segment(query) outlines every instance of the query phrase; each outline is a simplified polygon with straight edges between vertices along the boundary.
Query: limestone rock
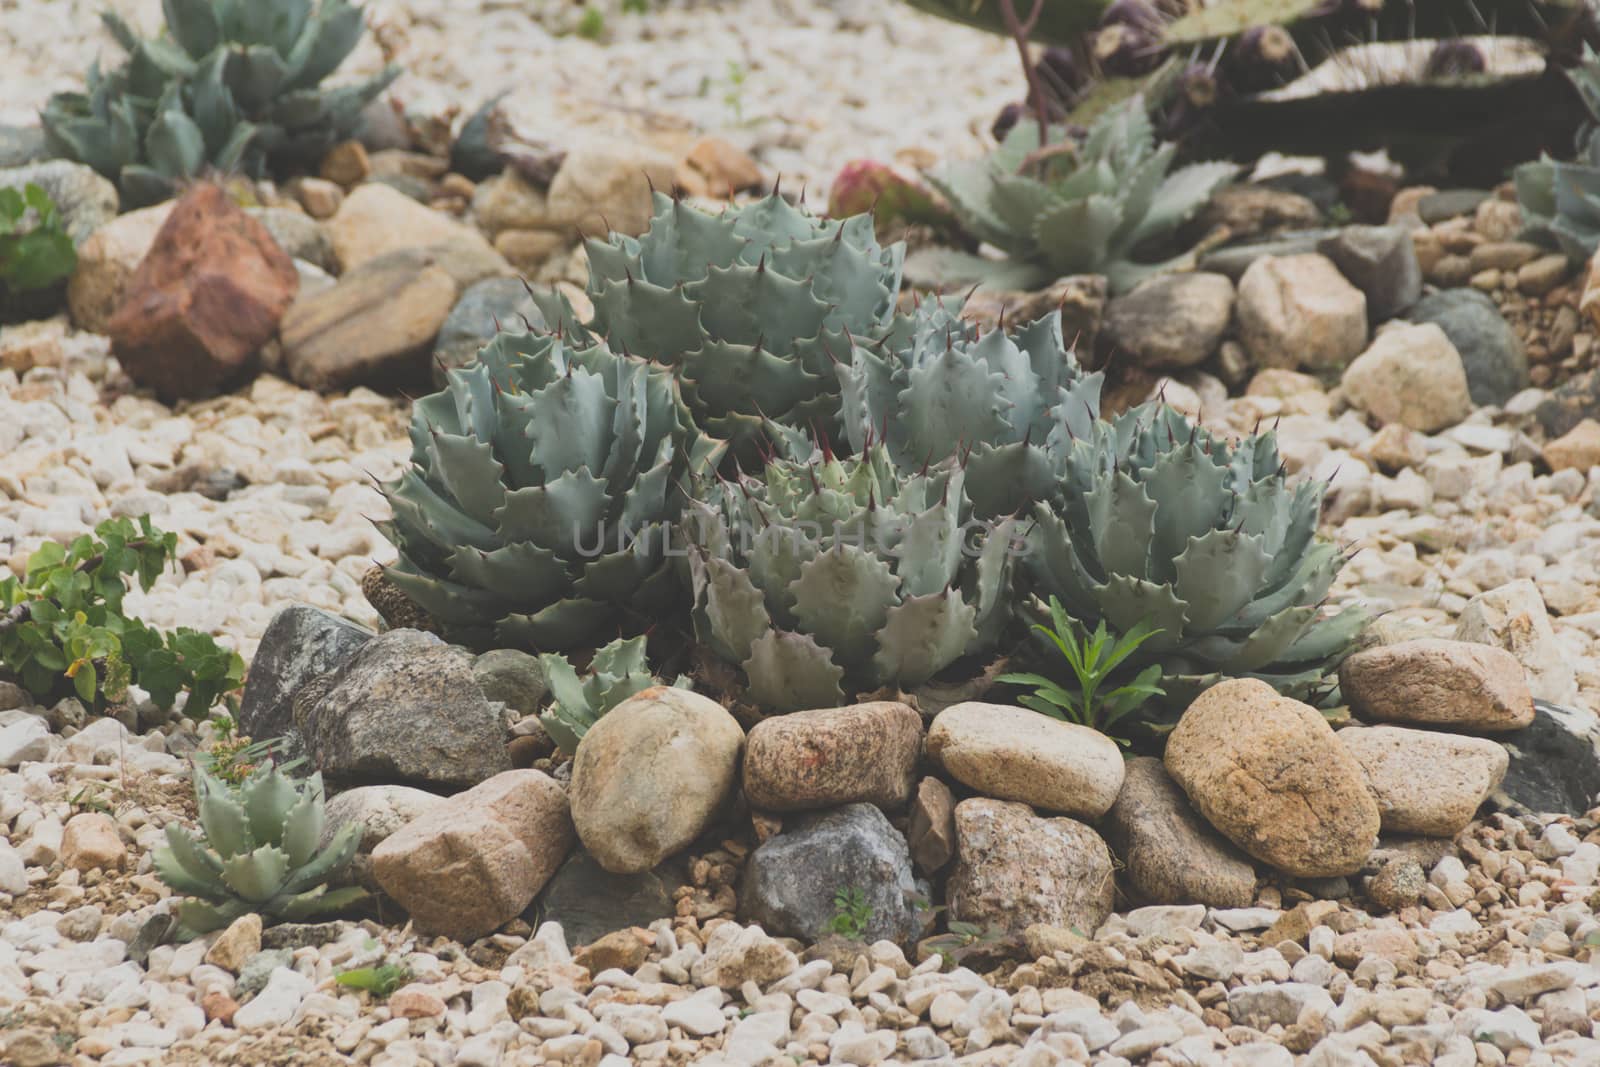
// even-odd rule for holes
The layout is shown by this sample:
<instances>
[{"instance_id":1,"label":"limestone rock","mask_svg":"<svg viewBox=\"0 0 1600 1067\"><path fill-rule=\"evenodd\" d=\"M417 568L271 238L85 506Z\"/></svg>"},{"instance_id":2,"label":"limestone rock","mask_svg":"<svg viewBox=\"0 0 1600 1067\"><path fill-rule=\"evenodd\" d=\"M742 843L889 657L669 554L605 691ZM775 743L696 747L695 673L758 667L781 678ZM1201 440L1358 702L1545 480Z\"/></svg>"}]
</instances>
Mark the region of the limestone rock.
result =
<instances>
[{"instance_id":1,"label":"limestone rock","mask_svg":"<svg viewBox=\"0 0 1600 1067\"><path fill-rule=\"evenodd\" d=\"M318 847L326 848L345 825L356 823L362 827L357 851L350 864L338 877L338 884L355 884L376 892L382 890L372 871L372 851L391 835L445 803L445 798L416 788L394 785L360 786L340 793L326 802L324 827Z\"/></svg>"},{"instance_id":2,"label":"limestone rock","mask_svg":"<svg viewBox=\"0 0 1600 1067\"><path fill-rule=\"evenodd\" d=\"M1434 323L1442 329L1460 356L1473 403L1477 405L1502 405L1514 394L1527 387L1529 380L1528 360L1522 343L1490 296L1470 288L1443 289L1424 297L1406 311L1405 318L1412 323Z\"/></svg>"},{"instance_id":3,"label":"limestone rock","mask_svg":"<svg viewBox=\"0 0 1600 1067\"><path fill-rule=\"evenodd\" d=\"M1278 257L1270 256L1255 260L1240 278L1236 308L1240 337L1257 367L1285 367L1321 371L1339 371L1360 353L1368 340L1366 297L1348 281L1326 257L1312 253Z\"/></svg>"},{"instance_id":4,"label":"limestone rock","mask_svg":"<svg viewBox=\"0 0 1600 1067\"><path fill-rule=\"evenodd\" d=\"M1020 707L971 702L953 705L938 714L928 732L928 755L955 779L986 796L1026 803L1045 810L1096 819L1111 807L1123 782L1124 764L1119 747L1103 734L1087 727L1063 722Z\"/></svg>"},{"instance_id":5,"label":"limestone rock","mask_svg":"<svg viewBox=\"0 0 1600 1067\"><path fill-rule=\"evenodd\" d=\"M1150 368L1190 367L1205 362L1216 350L1233 316L1234 284L1224 275L1199 272L1156 275L1128 293L1111 300L1105 312L1104 330L1110 343L1132 356L1139 365Z\"/></svg>"},{"instance_id":6,"label":"limestone rock","mask_svg":"<svg viewBox=\"0 0 1600 1067\"><path fill-rule=\"evenodd\" d=\"M1165 749L1165 768L1211 824L1252 857L1292 875L1312 878L1349 874L1359 870L1378 835L1380 818L1359 763L1337 740L1325 719L1313 708L1281 695L1259 679L1236 679L1220 683L1200 695L1183 714Z\"/></svg>"},{"instance_id":7,"label":"limestone rock","mask_svg":"<svg viewBox=\"0 0 1600 1067\"><path fill-rule=\"evenodd\" d=\"M334 217L325 224L341 274L388 253L443 244L468 245L481 257L499 259L486 239L474 228L420 204L388 185L370 182L357 187L345 200Z\"/></svg>"},{"instance_id":8,"label":"limestone rock","mask_svg":"<svg viewBox=\"0 0 1600 1067\"><path fill-rule=\"evenodd\" d=\"M1103 840L1088 826L1069 818L1040 818L1024 804L975 797L957 804L955 815L959 858L946 889L951 918L1019 933L1035 923L1070 928L1091 936L1111 912L1115 891L1112 857Z\"/></svg>"},{"instance_id":9,"label":"limestone rock","mask_svg":"<svg viewBox=\"0 0 1600 1067\"><path fill-rule=\"evenodd\" d=\"M79 248L77 262L68 284L68 305L72 320L79 329L104 334L112 318L122 306L127 286L176 205L174 200L121 215L96 229Z\"/></svg>"},{"instance_id":10,"label":"limestone rock","mask_svg":"<svg viewBox=\"0 0 1600 1067\"><path fill-rule=\"evenodd\" d=\"M373 873L385 892L408 911L418 931L468 941L484 936L522 911L557 870L572 846L573 832L566 795L559 784L540 771L511 769L442 802L435 809L386 838L372 853Z\"/></svg>"},{"instance_id":11,"label":"limestone rock","mask_svg":"<svg viewBox=\"0 0 1600 1067\"><path fill-rule=\"evenodd\" d=\"M1123 864L1123 875L1135 899L1153 904L1181 904L1197 902L1218 908L1247 908L1254 898L1256 875L1253 865L1194 812L1180 787L1170 777L1158 758L1136 757L1128 760L1125 779L1116 801L1102 822L1106 839Z\"/></svg>"},{"instance_id":12,"label":"limestone rock","mask_svg":"<svg viewBox=\"0 0 1600 1067\"><path fill-rule=\"evenodd\" d=\"M1455 636L1459 640L1497 646L1509 652L1526 672L1528 687L1533 696L1557 704L1572 704L1577 698L1576 674L1572 661L1556 638L1541 594L1532 579L1519 579L1473 597L1461 611Z\"/></svg>"},{"instance_id":13,"label":"limestone rock","mask_svg":"<svg viewBox=\"0 0 1600 1067\"><path fill-rule=\"evenodd\" d=\"M127 849L121 839L116 823L107 815L101 812L81 812L68 820L62 833L59 853L62 864L67 868L81 872L96 870L114 870L122 868L127 862Z\"/></svg>"},{"instance_id":14,"label":"limestone rock","mask_svg":"<svg viewBox=\"0 0 1600 1067\"><path fill-rule=\"evenodd\" d=\"M651 687L618 705L585 734L574 757L570 791L573 819L585 847L604 868L617 874L647 871L692 842L704 830L735 787L744 735L738 723L720 704L687 690L669 687Z\"/></svg>"},{"instance_id":15,"label":"limestone rock","mask_svg":"<svg viewBox=\"0 0 1600 1067\"><path fill-rule=\"evenodd\" d=\"M743 765L744 792L752 807L778 812L802 811L866 801L892 811L904 808L911 794L922 735L922 717L908 705L887 700L840 708L807 710L769 718L754 726L748 737Z\"/></svg>"},{"instance_id":16,"label":"limestone rock","mask_svg":"<svg viewBox=\"0 0 1600 1067\"><path fill-rule=\"evenodd\" d=\"M651 188L665 192L672 188L678 161L671 155L639 140L625 141L597 141L572 147L554 177L548 191L548 207L551 223L560 227L594 233L614 232L634 236L646 231L652 211Z\"/></svg>"},{"instance_id":17,"label":"limestone rock","mask_svg":"<svg viewBox=\"0 0 1600 1067\"><path fill-rule=\"evenodd\" d=\"M1429 323L1421 325L1397 325L1381 331L1371 345L1345 369L1341 384L1350 403L1373 417L1381 424L1399 423L1419 432L1432 433L1459 423L1474 410L1462 359L1439 326Z\"/></svg>"},{"instance_id":18,"label":"limestone rock","mask_svg":"<svg viewBox=\"0 0 1600 1067\"><path fill-rule=\"evenodd\" d=\"M1532 698L1522 667L1510 653L1488 645L1439 639L1419 639L1365 649L1346 658L1340 669L1341 692L1357 715L1380 722L1424 725L1471 732L1495 732L1519 729L1533 722Z\"/></svg>"},{"instance_id":19,"label":"limestone rock","mask_svg":"<svg viewBox=\"0 0 1600 1067\"><path fill-rule=\"evenodd\" d=\"M1390 726L1350 727L1338 731L1337 738L1360 762L1379 806L1383 831L1451 838L1468 825L1483 802L1504 777L1508 763L1507 751L1498 743L1486 739Z\"/></svg>"}]
</instances>

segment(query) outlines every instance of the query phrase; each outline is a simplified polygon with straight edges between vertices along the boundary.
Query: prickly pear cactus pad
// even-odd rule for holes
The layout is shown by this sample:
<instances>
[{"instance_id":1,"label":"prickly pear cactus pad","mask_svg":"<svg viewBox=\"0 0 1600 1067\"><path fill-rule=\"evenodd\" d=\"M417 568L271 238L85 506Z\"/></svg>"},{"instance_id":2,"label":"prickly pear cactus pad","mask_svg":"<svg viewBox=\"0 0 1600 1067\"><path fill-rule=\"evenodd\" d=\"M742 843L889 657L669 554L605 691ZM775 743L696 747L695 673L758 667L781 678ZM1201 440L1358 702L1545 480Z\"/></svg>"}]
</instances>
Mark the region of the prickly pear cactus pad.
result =
<instances>
[{"instance_id":1,"label":"prickly pear cactus pad","mask_svg":"<svg viewBox=\"0 0 1600 1067\"><path fill-rule=\"evenodd\" d=\"M838 382L832 364L851 350L851 338L871 339L883 335L893 324L904 246L879 247L869 214L836 221L819 219L776 194L714 214L681 200L657 193L650 229L639 239L617 234L588 241L589 269L588 295L595 309L591 322L582 325L560 296L541 297L546 318L588 343L601 337L616 351L644 357L674 369L696 423L714 436L732 442L741 459L750 460L766 419L831 436L838 419Z\"/></svg>"},{"instance_id":2,"label":"prickly pear cactus pad","mask_svg":"<svg viewBox=\"0 0 1600 1067\"><path fill-rule=\"evenodd\" d=\"M1352 607L1331 616L1323 609L1329 588L1347 557L1316 533L1325 484L1307 480L1291 486L1271 432L1229 444L1162 404L1147 404L1093 427L1093 432L1077 440L1065 465L1059 506L1037 505L1027 560L1028 591L1041 601L1056 595L1071 616L1092 627L1102 619L1122 634L1142 621L1160 630L1128 662L1133 666L1160 663L1169 703L1180 708L1196 693L1224 678L1253 677L1297 698L1310 694L1344 655L1365 621L1364 612Z\"/></svg>"},{"instance_id":3,"label":"prickly pear cactus pad","mask_svg":"<svg viewBox=\"0 0 1600 1067\"><path fill-rule=\"evenodd\" d=\"M715 467L725 447L696 429L665 370L593 342L575 347L554 335L502 334L482 351L477 362L450 372L447 388L414 404L411 467L383 488L395 516L380 528L400 552L388 575L459 642L482 647L497 642L546 650L578 647L616 621L624 605L644 609L668 607L678 589L666 558L668 532L681 507L683 482Z\"/></svg>"},{"instance_id":4,"label":"prickly pear cactus pad","mask_svg":"<svg viewBox=\"0 0 1600 1067\"><path fill-rule=\"evenodd\" d=\"M900 473L881 444L850 460L819 451L806 461L773 460L756 476L717 484L686 511L682 525L693 586L697 632L715 653L745 670L753 702L779 710L838 706L848 694L890 685L908 688L926 681L959 658L993 648L1009 615L1009 585L1015 521L972 523L964 469L949 463L909 477Z\"/></svg>"}]
</instances>

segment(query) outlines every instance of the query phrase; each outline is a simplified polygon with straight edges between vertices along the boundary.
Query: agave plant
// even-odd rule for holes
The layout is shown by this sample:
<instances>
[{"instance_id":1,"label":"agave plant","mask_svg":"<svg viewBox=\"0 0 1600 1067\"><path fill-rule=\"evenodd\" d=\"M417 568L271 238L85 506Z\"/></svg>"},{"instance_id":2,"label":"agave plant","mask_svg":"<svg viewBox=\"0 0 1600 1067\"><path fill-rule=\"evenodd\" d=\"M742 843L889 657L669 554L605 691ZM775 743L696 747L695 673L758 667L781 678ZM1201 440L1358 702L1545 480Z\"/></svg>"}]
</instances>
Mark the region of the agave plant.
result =
<instances>
[{"instance_id":1,"label":"agave plant","mask_svg":"<svg viewBox=\"0 0 1600 1067\"><path fill-rule=\"evenodd\" d=\"M1019 121L996 151L986 158L947 165L929 174L930 182L943 194L965 226L976 237L1008 253L1009 260L996 261L948 249L921 250L907 267L914 276L928 276L940 282L985 282L1001 288L1037 289L1063 274L1105 273L1113 291L1125 291L1152 273L1183 263L1184 256L1157 263L1143 259L1146 246L1169 240L1177 226L1204 205L1215 188L1231 179L1238 169L1230 163L1205 163L1171 170L1176 144L1157 145L1143 96L1136 95L1101 114L1080 146L1065 139L1042 145L1037 124Z\"/></svg>"},{"instance_id":2,"label":"agave plant","mask_svg":"<svg viewBox=\"0 0 1600 1067\"><path fill-rule=\"evenodd\" d=\"M992 649L1008 617L1013 519L990 525L971 523L963 469L950 463L911 475L900 473L882 444L846 460L820 450L805 462L774 458L761 476L716 484L684 514L683 528L694 592L696 632L716 654L744 669L753 701L780 710L837 706L849 692L918 685L963 656Z\"/></svg>"},{"instance_id":3,"label":"agave plant","mask_svg":"<svg viewBox=\"0 0 1600 1067\"><path fill-rule=\"evenodd\" d=\"M125 206L153 203L170 196L175 183L195 177L208 166L260 177L271 168L313 165L330 147L354 133L363 107L399 75L394 65L359 83L327 90L317 88L355 48L364 30L362 10L343 0L163 0L166 34L142 39L122 18L108 11L102 18L129 58L118 68L103 74L97 61L88 71L86 91L53 95L40 117L53 151L88 165L120 185Z\"/></svg>"},{"instance_id":4,"label":"agave plant","mask_svg":"<svg viewBox=\"0 0 1600 1067\"><path fill-rule=\"evenodd\" d=\"M603 716L628 698L658 683L650 670L646 657L646 637L614 641L595 652L587 677L582 677L564 656L548 653L539 656L553 698L551 704L540 716L540 721L562 752L572 755L584 735ZM672 685L682 688L689 688L689 679L680 676Z\"/></svg>"},{"instance_id":5,"label":"agave plant","mask_svg":"<svg viewBox=\"0 0 1600 1067\"><path fill-rule=\"evenodd\" d=\"M298 783L272 765L251 777L235 791L196 765L193 775L202 839L175 823L166 825L166 842L154 851L154 870L172 890L190 897L177 906L182 932L191 937L222 928L249 912L279 921L300 921L350 906L367 896L359 887L328 891L325 883L351 860L359 844L362 827L354 822L339 829L325 848L318 849L325 822L323 785L319 774Z\"/></svg>"},{"instance_id":6,"label":"agave plant","mask_svg":"<svg viewBox=\"0 0 1600 1067\"><path fill-rule=\"evenodd\" d=\"M1516 168L1514 175L1517 198L1523 214L1525 236L1559 250L1573 260L1587 260L1600 245L1600 137L1592 133L1585 138L1576 159L1570 162L1558 162L1547 156Z\"/></svg>"},{"instance_id":7,"label":"agave plant","mask_svg":"<svg viewBox=\"0 0 1600 1067\"><path fill-rule=\"evenodd\" d=\"M1304 697L1337 665L1366 620L1359 608L1348 608L1331 617L1322 609L1330 585L1346 559L1337 547L1315 535L1325 484L1309 480L1290 486L1271 432L1229 445L1160 403L1136 407L1078 440L1066 462L1059 504L1036 506L1026 565L1037 597L1057 596L1068 614L1090 629L1103 620L1119 635L1141 626L1157 630L1126 660L1129 668L1160 664L1168 696L1176 707L1218 679L1256 677L1287 694Z\"/></svg>"},{"instance_id":8,"label":"agave plant","mask_svg":"<svg viewBox=\"0 0 1600 1067\"><path fill-rule=\"evenodd\" d=\"M601 337L614 349L673 367L696 423L715 436L733 442L744 460L753 459L765 418L827 434L833 430L838 404L832 354L848 351L850 337L876 338L892 326L904 252L903 246L879 247L869 214L836 221L818 219L775 194L713 215L684 201L657 194L650 229L638 239L618 234L588 243L593 320L583 325L559 294L540 295L545 318L586 345Z\"/></svg>"},{"instance_id":9,"label":"agave plant","mask_svg":"<svg viewBox=\"0 0 1600 1067\"><path fill-rule=\"evenodd\" d=\"M400 552L387 577L460 643L483 647L499 642L551 649L575 648L616 620L625 604L646 609L668 605L678 589L665 557L667 534L679 511L679 482L715 467L725 447L696 430L667 373L641 360L615 354L601 343L574 348L555 335L502 333L469 366L449 371L447 387L413 405L411 466L384 489L395 516L380 528Z\"/></svg>"},{"instance_id":10,"label":"agave plant","mask_svg":"<svg viewBox=\"0 0 1600 1067\"><path fill-rule=\"evenodd\" d=\"M1053 496L1059 463L1075 437L1086 436L1098 415L1103 374L1085 374L1063 339L1059 314L1052 313L1010 333L1003 327L986 332L959 317L954 301L923 300L902 327L875 343L853 342L849 361L835 367L842 385L841 415L847 440L856 453L879 441L903 471L959 457L966 468L966 491L980 517L1015 513L1024 503ZM774 437L785 440L793 456L798 436L774 426Z\"/></svg>"}]
</instances>

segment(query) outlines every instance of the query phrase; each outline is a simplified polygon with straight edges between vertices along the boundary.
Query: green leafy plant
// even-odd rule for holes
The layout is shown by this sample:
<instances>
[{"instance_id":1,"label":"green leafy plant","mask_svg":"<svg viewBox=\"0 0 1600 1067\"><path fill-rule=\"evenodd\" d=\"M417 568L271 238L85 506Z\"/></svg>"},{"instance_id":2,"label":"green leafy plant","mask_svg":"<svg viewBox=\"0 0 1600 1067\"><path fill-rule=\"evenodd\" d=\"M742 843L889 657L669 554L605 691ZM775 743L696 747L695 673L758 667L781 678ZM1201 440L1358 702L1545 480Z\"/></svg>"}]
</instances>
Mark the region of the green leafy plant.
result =
<instances>
[{"instance_id":1,"label":"green leafy plant","mask_svg":"<svg viewBox=\"0 0 1600 1067\"><path fill-rule=\"evenodd\" d=\"M962 920L947 920L945 932L924 940L920 945L940 956L949 968L959 964L963 955L970 950L998 944L1004 941L1007 935L1004 929L993 923L983 926Z\"/></svg>"},{"instance_id":2,"label":"green leafy plant","mask_svg":"<svg viewBox=\"0 0 1600 1067\"><path fill-rule=\"evenodd\" d=\"M648 231L638 239L620 234L587 241L590 269L586 292L595 310L589 323L580 323L570 305L556 293L535 294L546 321L581 347L600 343L672 368L695 423L707 433L730 442L741 463L759 462L767 420L828 435L836 430L839 405L835 357L850 350L850 338L877 339L893 326L904 247L879 247L870 215L838 221L819 219L775 194L714 214L659 193Z\"/></svg>"},{"instance_id":3,"label":"green leafy plant","mask_svg":"<svg viewBox=\"0 0 1600 1067\"><path fill-rule=\"evenodd\" d=\"M992 650L1010 616L1013 519L972 526L965 471L950 463L910 475L898 470L881 444L845 460L821 449L805 461L773 459L761 474L706 486L703 499L691 500L682 523L695 599L695 624L702 641L721 658L744 669L752 701L781 711L838 706L849 692L921 685L958 659Z\"/></svg>"},{"instance_id":4,"label":"green leafy plant","mask_svg":"<svg viewBox=\"0 0 1600 1067\"><path fill-rule=\"evenodd\" d=\"M593 4L589 4L585 7L576 27L577 35L588 40L599 40L603 35L606 27L605 16L602 10Z\"/></svg>"},{"instance_id":5,"label":"green leafy plant","mask_svg":"<svg viewBox=\"0 0 1600 1067\"><path fill-rule=\"evenodd\" d=\"M626 609L649 615L669 608L682 591L666 553L668 532L682 505L677 485L716 466L724 447L696 430L665 369L614 352L587 334L578 345L553 334L501 334L467 367L450 370L446 389L415 402L411 428L411 467L382 488L395 514L379 528L398 547L399 559L386 573L409 598L433 617L455 642L484 648L511 645L558 650L576 648L619 621Z\"/></svg>"},{"instance_id":6,"label":"green leafy plant","mask_svg":"<svg viewBox=\"0 0 1600 1067\"><path fill-rule=\"evenodd\" d=\"M1063 467L1058 496L1035 506L1026 565L1037 596L1057 597L1066 614L1086 628L1104 623L1110 635L1145 635L1124 660L1131 670L1159 664L1167 703L1180 709L1200 691L1225 678L1253 676L1292 696L1306 698L1343 657L1367 618L1356 606L1330 616L1323 608L1329 588L1346 559L1339 547L1316 536L1325 483L1307 480L1291 486L1271 432L1229 444L1162 403L1135 407L1076 441Z\"/></svg>"},{"instance_id":7,"label":"green leafy plant","mask_svg":"<svg viewBox=\"0 0 1600 1067\"><path fill-rule=\"evenodd\" d=\"M185 714L197 719L219 699L241 687L244 667L239 655L218 645L210 635L186 628L163 633L123 614L122 605L130 576L147 592L175 554L176 535L158 531L145 516L135 522L125 517L106 521L68 545L48 541L30 556L24 576L0 579L0 664L37 698L47 700L71 693L94 710L124 700L130 681L145 689L158 707L171 708L180 693L186 693Z\"/></svg>"},{"instance_id":8,"label":"green leafy plant","mask_svg":"<svg viewBox=\"0 0 1600 1067\"><path fill-rule=\"evenodd\" d=\"M1000 682L1037 687L1034 692L1018 698L1021 704L1048 716L1088 727L1111 736L1119 721L1145 704L1150 698L1165 694L1159 686L1161 665L1149 665L1130 681L1107 691L1101 691L1125 661L1158 632L1141 621L1121 637L1112 637L1102 619L1091 635L1068 615L1054 595L1048 600L1052 623L1048 626L1036 624L1033 629L1049 640L1067 662L1076 682L1075 691L1044 675L1031 672L999 675ZM1124 738L1116 737L1120 744L1129 744Z\"/></svg>"},{"instance_id":9,"label":"green leafy plant","mask_svg":"<svg viewBox=\"0 0 1600 1067\"><path fill-rule=\"evenodd\" d=\"M166 842L154 851L154 870L173 891L189 896L177 908L183 936L192 937L222 928L251 911L273 921L299 921L347 907L366 898L365 890L350 888L328 891L326 883L351 860L359 844L363 826L353 822L341 827L326 848L317 848L325 823L323 784L319 773L299 783L274 766L263 769L234 789L196 765L193 776L202 840L174 821L165 826Z\"/></svg>"},{"instance_id":10,"label":"green leafy plant","mask_svg":"<svg viewBox=\"0 0 1600 1067\"><path fill-rule=\"evenodd\" d=\"M1170 242L1177 227L1202 207L1217 187L1232 179L1238 168L1228 163L1198 164L1171 170L1177 145L1157 143L1143 97L1136 95L1100 115L1080 145L1060 132L1046 144L1036 123L1019 122L993 154L978 160L948 164L929 173L930 183L943 195L971 235L1006 252L1010 258L1000 261L949 249L921 249L906 266L909 274L943 283L984 283L1007 289L1036 289L1063 275L1105 273L1114 292L1125 291L1153 273L1184 264L1185 255L1157 262L1147 258L1147 247Z\"/></svg>"},{"instance_id":11,"label":"green leafy plant","mask_svg":"<svg viewBox=\"0 0 1600 1067\"><path fill-rule=\"evenodd\" d=\"M196 752L194 758L213 776L228 785L237 788L270 764L285 772L293 770L304 762L303 757L285 761L279 759L287 741L283 738L272 738L253 742L249 737L234 734L230 731L228 735L217 738L211 745Z\"/></svg>"},{"instance_id":12,"label":"green leafy plant","mask_svg":"<svg viewBox=\"0 0 1600 1067\"><path fill-rule=\"evenodd\" d=\"M650 670L646 657L646 637L613 641L595 652L587 676L581 677L566 657L551 653L541 654L540 659L553 698L549 707L540 714L540 721L561 750L569 755L575 753L581 739L599 719L623 701L658 683ZM690 687L690 680L680 676L673 684L681 689Z\"/></svg>"},{"instance_id":13,"label":"green leafy plant","mask_svg":"<svg viewBox=\"0 0 1600 1067\"><path fill-rule=\"evenodd\" d=\"M85 91L53 95L40 117L55 153L86 164L119 184L126 207L152 203L170 196L176 183L196 177L208 167L260 177L269 172L312 166L333 146L357 130L362 109L399 75L394 65L359 83L325 90L318 87L354 50L364 31L363 11L344 0L164 0L165 34L142 39L122 17L107 11L104 21L129 58L106 74L96 62L88 72Z\"/></svg>"},{"instance_id":14,"label":"green leafy plant","mask_svg":"<svg viewBox=\"0 0 1600 1067\"><path fill-rule=\"evenodd\" d=\"M368 992L378 999L385 999L410 980L411 972L404 964L386 963L380 965L350 969L339 972L335 975L335 983L343 987L358 989Z\"/></svg>"},{"instance_id":15,"label":"green leafy plant","mask_svg":"<svg viewBox=\"0 0 1600 1067\"><path fill-rule=\"evenodd\" d=\"M0 308L10 293L24 293L50 288L70 275L76 263L75 246L63 226L57 206L41 186L29 183L21 191L10 187L0 188ZM30 212L34 215L31 225L26 224Z\"/></svg>"},{"instance_id":16,"label":"green leafy plant","mask_svg":"<svg viewBox=\"0 0 1600 1067\"><path fill-rule=\"evenodd\" d=\"M853 941L863 941L875 913L862 890L856 887L845 887L837 890L833 898L834 912L826 925L828 932Z\"/></svg>"}]
</instances>

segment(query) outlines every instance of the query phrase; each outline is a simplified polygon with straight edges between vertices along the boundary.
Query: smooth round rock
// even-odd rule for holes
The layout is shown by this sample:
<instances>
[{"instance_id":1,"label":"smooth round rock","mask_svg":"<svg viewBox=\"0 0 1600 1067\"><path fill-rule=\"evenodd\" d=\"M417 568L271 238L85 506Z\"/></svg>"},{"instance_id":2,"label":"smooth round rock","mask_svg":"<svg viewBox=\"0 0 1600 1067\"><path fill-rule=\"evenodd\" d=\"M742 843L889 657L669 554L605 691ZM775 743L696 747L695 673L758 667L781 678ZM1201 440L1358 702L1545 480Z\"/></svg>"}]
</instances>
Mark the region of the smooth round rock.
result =
<instances>
[{"instance_id":1,"label":"smooth round rock","mask_svg":"<svg viewBox=\"0 0 1600 1067\"><path fill-rule=\"evenodd\" d=\"M1361 766L1316 709L1281 695L1259 679L1233 679L1211 687L1188 707L1168 741L1163 763L1206 820L1248 854L1286 873L1305 878L1330 877L1358 872L1372 847L1380 828L1380 814Z\"/></svg>"},{"instance_id":2,"label":"smooth round rock","mask_svg":"<svg viewBox=\"0 0 1600 1067\"><path fill-rule=\"evenodd\" d=\"M1391 726L1345 728L1336 737L1360 761L1377 800L1383 831L1439 837L1452 837L1467 827L1482 803L1501 782L1509 764L1507 749L1494 740Z\"/></svg>"},{"instance_id":3,"label":"smooth round rock","mask_svg":"<svg viewBox=\"0 0 1600 1067\"><path fill-rule=\"evenodd\" d=\"M1062 722L1025 708L966 701L943 710L935 719L927 735L927 753L950 775L977 792L993 798L1023 802L1045 810L1098 819L1114 804L1124 779L1124 762L1117 744L1104 735L1088 727Z\"/></svg>"},{"instance_id":4,"label":"smooth round rock","mask_svg":"<svg viewBox=\"0 0 1600 1067\"><path fill-rule=\"evenodd\" d=\"M1371 648L1349 656L1340 667L1341 692L1359 718L1381 722L1424 725L1473 732L1504 732L1528 727L1534 719L1533 699L1523 667L1508 651L1486 644L1427 638Z\"/></svg>"}]
</instances>

